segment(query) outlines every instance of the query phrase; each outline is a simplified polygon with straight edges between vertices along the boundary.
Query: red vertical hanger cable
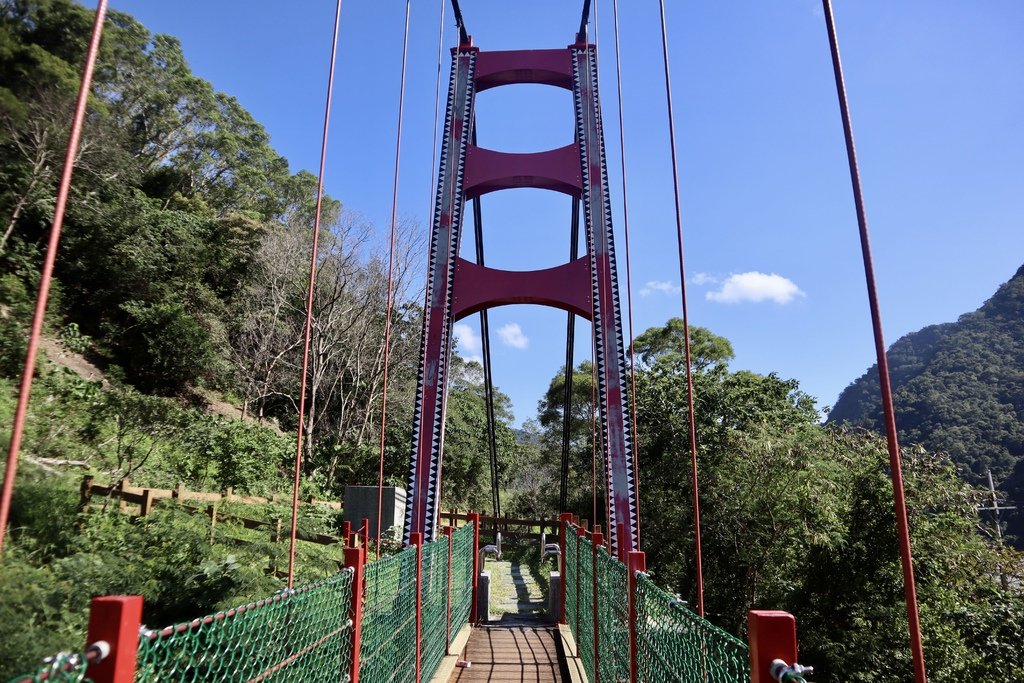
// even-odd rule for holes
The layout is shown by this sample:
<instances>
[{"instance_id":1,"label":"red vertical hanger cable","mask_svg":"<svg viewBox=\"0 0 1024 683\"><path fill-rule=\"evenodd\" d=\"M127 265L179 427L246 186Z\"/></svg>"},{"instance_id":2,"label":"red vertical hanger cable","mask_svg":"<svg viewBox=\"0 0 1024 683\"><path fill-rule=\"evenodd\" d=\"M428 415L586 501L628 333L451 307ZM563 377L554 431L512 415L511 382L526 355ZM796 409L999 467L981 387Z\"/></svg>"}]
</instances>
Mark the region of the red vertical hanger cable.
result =
<instances>
[{"instance_id":1,"label":"red vertical hanger cable","mask_svg":"<svg viewBox=\"0 0 1024 683\"><path fill-rule=\"evenodd\" d=\"M309 282L307 293L307 300L297 434L295 455L287 585L289 589L293 588L296 550L298 504L302 460L304 422L310 348L319 238L330 114L332 101L335 66L341 15L342 0L337 0L336 7L326 97L323 128L311 251Z\"/></svg>"},{"instance_id":2,"label":"red vertical hanger cable","mask_svg":"<svg viewBox=\"0 0 1024 683\"><path fill-rule=\"evenodd\" d=\"M8 450L6 466L0 498L0 557L2 555L14 484L29 403L38 348L44 322L51 282L82 129L86 113L95 65L98 56L107 8L108 0L100 0L97 6L74 114L54 211L54 215L40 278L40 286L31 325L26 356Z\"/></svg>"},{"instance_id":3,"label":"red vertical hanger cable","mask_svg":"<svg viewBox=\"0 0 1024 683\"><path fill-rule=\"evenodd\" d=\"M380 546L384 460L386 439L387 409L391 331L395 295L394 288L394 268L397 232L397 205L399 188L400 166L408 46L410 10L411 0L406 0L398 114L394 167L393 190L389 247L388 286L383 355L383 386L381 416L381 427L379 457L379 472L377 508L376 554L380 557Z\"/></svg>"},{"instance_id":4,"label":"red vertical hanger cable","mask_svg":"<svg viewBox=\"0 0 1024 683\"><path fill-rule=\"evenodd\" d=\"M831 0L822 0L828 33L837 92L841 113L860 238L877 359L881 398L890 464L901 560L903 572L908 625L916 683L926 683L927 677L921 636L912 557L910 535L892 393L870 242L851 119L847 97Z\"/></svg>"},{"instance_id":5,"label":"red vertical hanger cable","mask_svg":"<svg viewBox=\"0 0 1024 683\"><path fill-rule=\"evenodd\" d=\"M694 512L695 551L697 586L698 614L704 615L703 575L702 560L697 454L696 431L694 409L694 396L686 287L677 151L669 61L665 0L660 0L660 12L666 96L674 195L682 310L684 333L684 350L686 367L689 439L691 462L692 492Z\"/></svg>"}]
</instances>

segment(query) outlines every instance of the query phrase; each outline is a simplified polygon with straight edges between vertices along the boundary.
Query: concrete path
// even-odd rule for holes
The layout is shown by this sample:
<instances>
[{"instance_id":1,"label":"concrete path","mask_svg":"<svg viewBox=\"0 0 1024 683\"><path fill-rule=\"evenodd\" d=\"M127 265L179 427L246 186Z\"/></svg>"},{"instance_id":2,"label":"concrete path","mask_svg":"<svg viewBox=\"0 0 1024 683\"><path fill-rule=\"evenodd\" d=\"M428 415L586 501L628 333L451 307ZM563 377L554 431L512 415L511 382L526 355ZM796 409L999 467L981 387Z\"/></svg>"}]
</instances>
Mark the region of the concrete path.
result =
<instances>
[{"instance_id":1,"label":"concrete path","mask_svg":"<svg viewBox=\"0 0 1024 683\"><path fill-rule=\"evenodd\" d=\"M499 561L489 560L485 566L491 577L491 595L489 612L492 620L500 620L506 615L527 615L542 616L546 609L546 594L530 571L529 566L525 563L514 563L507 560Z\"/></svg>"}]
</instances>

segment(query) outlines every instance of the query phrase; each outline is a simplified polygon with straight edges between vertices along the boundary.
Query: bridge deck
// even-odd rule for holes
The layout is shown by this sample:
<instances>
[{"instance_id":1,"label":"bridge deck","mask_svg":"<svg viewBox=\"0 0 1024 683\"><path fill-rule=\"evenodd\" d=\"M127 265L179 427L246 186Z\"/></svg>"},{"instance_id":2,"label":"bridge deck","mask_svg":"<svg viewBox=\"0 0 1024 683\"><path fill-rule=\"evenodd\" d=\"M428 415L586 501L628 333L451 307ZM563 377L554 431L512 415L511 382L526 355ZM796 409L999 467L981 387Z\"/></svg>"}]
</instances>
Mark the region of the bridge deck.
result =
<instances>
[{"instance_id":1,"label":"bridge deck","mask_svg":"<svg viewBox=\"0 0 1024 683\"><path fill-rule=\"evenodd\" d=\"M564 656L564 650L558 629L552 625L543 625L534 620L518 619L510 622L477 627L473 630L462 657L471 666L456 668L449 679L450 683L471 683L479 681L494 683L508 682L531 683L550 683L570 681L569 669Z\"/></svg>"}]
</instances>

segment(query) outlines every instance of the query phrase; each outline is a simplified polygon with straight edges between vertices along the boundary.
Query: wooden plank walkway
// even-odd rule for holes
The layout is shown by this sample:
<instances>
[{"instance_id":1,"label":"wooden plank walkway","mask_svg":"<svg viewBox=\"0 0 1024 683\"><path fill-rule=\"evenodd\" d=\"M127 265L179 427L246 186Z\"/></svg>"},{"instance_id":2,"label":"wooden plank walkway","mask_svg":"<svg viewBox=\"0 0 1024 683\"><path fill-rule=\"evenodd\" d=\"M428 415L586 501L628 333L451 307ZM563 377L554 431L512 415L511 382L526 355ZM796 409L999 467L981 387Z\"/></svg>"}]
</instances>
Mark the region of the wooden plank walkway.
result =
<instances>
[{"instance_id":1,"label":"wooden plank walkway","mask_svg":"<svg viewBox=\"0 0 1024 683\"><path fill-rule=\"evenodd\" d=\"M469 667L456 668L449 679L450 683L471 683L483 681L494 683L516 682L521 683L558 683L570 681L569 670L565 660L562 643L557 627L531 619L519 618L503 623L476 627L471 634L462 659L470 663Z\"/></svg>"}]
</instances>

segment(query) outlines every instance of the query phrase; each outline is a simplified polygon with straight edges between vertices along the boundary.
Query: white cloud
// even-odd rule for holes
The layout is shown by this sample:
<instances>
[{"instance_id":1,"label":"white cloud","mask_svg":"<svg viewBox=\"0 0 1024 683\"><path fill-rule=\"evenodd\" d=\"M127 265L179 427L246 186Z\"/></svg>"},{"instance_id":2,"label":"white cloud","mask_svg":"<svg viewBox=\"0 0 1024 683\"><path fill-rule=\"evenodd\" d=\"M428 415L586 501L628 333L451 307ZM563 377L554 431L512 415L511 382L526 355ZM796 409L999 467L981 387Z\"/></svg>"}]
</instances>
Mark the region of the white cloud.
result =
<instances>
[{"instance_id":1,"label":"white cloud","mask_svg":"<svg viewBox=\"0 0 1024 683\"><path fill-rule=\"evenodd\" d=\"M691 278L694 285L701 286L720 283L720 279L717 277L708 273L698 272Z\"/></svg>"},{"instance_id":2,"label":"white cloud","mask_svg":"<svg viewBox=\"0 0 1024 683\"><path fill-rule=\"evenodd\" d=\"M655 292L670 294L676 293L680 291L680 287L677 285L669 281L648 281L640 291L640 296L647 296Z\"/></svg>"},{"instance_id":3,"label":"white cloud","mask_svg":"<svg viewBox=\"0 0 1024 683\"><path fill-rule=\"evenodd\" d=\"M806 295L793 281L775 273L769 274L755 271L730 275L722 284L718 290L706 293L706 299L721 303L759 302L770 300L778 304L787 304L797 297Z\"/></svg>"},{"instance_id":4,"label":"white cloud","mask_svg":"<svg viewBox=\"0 0 1024 683\"><path fill-rule=\"evenodd\" d=\"M470 325L463 323L459 323L454 326L453 331L459 352L467 360L482 363L482 345L480 337Z\"/></svg>"},{"instance_id":5,"label":"white cloud","mask_svg":"<svg viewBox=\"0 0 1024 683\"><path fill-rule=\"evenodd\" d=\"M501 327L498 331L499 336L505 345L521 350L528 348L529 340L522 331L519 325L515 323L510 323Z\"/></svg>"}]
</instances>

